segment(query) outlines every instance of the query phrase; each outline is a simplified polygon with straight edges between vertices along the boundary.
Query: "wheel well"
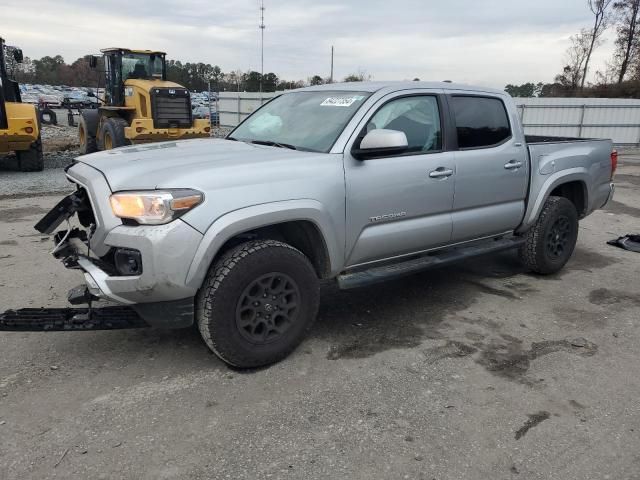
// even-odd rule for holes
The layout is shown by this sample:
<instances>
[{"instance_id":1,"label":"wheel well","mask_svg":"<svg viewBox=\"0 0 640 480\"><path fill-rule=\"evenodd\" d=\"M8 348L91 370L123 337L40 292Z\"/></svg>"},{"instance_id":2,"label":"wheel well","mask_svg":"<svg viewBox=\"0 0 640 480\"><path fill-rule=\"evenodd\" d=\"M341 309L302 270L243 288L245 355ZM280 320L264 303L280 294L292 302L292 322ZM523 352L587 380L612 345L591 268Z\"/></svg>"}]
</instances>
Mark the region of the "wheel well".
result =
<instances>
[{"instance_id":1,"label":"wheel well","mask_svg":"<svg viewBox=\"0 0 640 480\"><path fill-rule=\"evenodd\" d=\"M311 262L319 278L327 278L331 270L330 261L324 238L316 225L310 221L299 220L271 225L262 227L239 234L227 240L217 253L214 262L225 252L234 247L249 240L260 239L267 239L281 241L288 244L301 251Z\"/></svg>"},{"instance_id":2,"label":"wheel well","mask_svg":"<svg viewBox=\"0 0 640 480\"><path fill-rule=\"evenodd\" d=\"M576 208L579 217L583 217L586 213L587 203L586 205L587 196L586 187L584 183L580 181L573 181L558 186L551 192L550 196L564 197L572 202Z\"/></svg>"}]
</instances>

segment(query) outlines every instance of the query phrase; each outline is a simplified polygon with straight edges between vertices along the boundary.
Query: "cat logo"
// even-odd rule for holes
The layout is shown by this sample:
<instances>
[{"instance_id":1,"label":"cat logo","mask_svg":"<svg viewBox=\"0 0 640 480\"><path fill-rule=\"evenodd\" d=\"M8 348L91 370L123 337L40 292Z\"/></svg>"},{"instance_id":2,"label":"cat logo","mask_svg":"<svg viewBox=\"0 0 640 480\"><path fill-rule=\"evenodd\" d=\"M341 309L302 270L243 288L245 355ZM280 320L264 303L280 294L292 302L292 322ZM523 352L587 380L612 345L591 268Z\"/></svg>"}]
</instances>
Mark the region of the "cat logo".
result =
<instances>
[{"instance_id":1,"label":"cat logo","mask_svg":"<svg viewBox=\"0 0 640 480\"><path fill-rule=\"evenodd\" d=\"M174 95L176 94L176 90L174 89L170 89L169 92L169 94Z\"/></svg>"}]
</instances>

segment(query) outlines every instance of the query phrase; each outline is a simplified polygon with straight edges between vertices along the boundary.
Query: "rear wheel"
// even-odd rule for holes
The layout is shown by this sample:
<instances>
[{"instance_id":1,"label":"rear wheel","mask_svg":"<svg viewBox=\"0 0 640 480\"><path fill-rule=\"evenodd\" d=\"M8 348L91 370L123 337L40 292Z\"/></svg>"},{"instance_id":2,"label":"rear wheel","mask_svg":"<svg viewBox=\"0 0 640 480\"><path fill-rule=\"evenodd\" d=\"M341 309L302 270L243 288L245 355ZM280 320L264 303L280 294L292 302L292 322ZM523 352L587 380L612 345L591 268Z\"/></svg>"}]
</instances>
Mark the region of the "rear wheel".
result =
<instances>
[{"instance_id":1,"label":"rear wheel","mask_svg":"<svg viewBox=\"0 0 640 480\"><path fill-rule=\"evenodd\" d=\"M551 274L561 270L571 257L577 241L578 231L578 216L577 211L573 203L564 197L552 197L548 198L536 223L526 234L526 241L519 251L519 255L524 264L535 273L544 274Z\"/></svg>"},{"instance_id":2,"label":"rear wheel","mask_svg":"<svg viewBox=\"0 0 640 480\"><path fill-rule=\"evenodd\" d=\"M41 171L44 169L44 161L41 137L40 135L37 140L31 144L29 150L16 152L18 161L19 170L24 172Z\"/></svg>"},{"instance_id":3,"label":"rear wheel","mask_svg":"<svg viewBox=\"0 0 640 480\"><path fill-rule=\"evenodd\" d=\"M316 316L319 303L319 282L311 263L301 252L287 244L272 240L258 240L242 244L229 251L212 267L198 295L196 316L200 332L207 345L220 359L233 366L243 368L252 368L275 363L288 355L299 345L310 328Z\"/></svg>"},{"instance_id":4,"label":"rear wheel","mask_svg":"<svg viewBox=\"0 0 640 480\"><path fill-rule=\"evenodd\" d=\"M102 123L100 141L101 150L109 150L127 145L131 144L125 137L125 129L128 125L125 119L115 117L105 119Z\"/></svg>"}]
</instances>

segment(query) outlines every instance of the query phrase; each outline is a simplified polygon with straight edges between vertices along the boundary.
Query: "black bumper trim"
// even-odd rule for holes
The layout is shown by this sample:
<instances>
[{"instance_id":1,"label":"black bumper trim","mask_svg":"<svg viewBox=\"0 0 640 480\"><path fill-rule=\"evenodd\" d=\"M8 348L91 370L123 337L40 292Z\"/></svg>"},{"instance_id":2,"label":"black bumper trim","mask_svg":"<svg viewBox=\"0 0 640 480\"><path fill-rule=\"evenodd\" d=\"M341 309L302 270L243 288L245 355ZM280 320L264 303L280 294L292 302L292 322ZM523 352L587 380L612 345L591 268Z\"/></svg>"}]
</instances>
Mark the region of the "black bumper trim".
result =
<instances>
[{"instance_id":1,"label":"black bumper trim","mask_svg":"<svg viewBox=\"0 0 640 480\"><path fill-rule=\"evenodd\" d=\"M149 326L131 307L117 306L108 306L92 309L90 316L88 308L26 308L15 310L10 310L0 313L0 331L34 332L39 331L73 331L106 330L144 328Z\"/></svg>"}]
</instances>

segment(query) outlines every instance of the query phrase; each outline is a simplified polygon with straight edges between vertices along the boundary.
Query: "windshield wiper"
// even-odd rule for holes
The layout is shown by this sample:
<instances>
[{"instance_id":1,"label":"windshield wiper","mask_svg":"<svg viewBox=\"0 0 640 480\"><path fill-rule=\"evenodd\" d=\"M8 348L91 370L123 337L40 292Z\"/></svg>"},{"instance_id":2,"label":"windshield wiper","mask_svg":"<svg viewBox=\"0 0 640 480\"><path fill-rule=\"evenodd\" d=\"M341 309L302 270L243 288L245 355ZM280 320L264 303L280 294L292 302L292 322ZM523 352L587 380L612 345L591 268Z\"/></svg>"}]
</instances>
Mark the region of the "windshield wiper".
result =
<instances>
[{"instance_id":1,"label":"windshield wiper","mask_svg":"<svg viewBox=\"0 0 640 480\"><path fill-rule=\"evenodd\" d=\"M298 147L295 146L290 144L271 141L255 140L251 140L249 143L268 146L272 146L282 148L286 148L294 150L298 150Z\"/></svg>"}]
</instances>

